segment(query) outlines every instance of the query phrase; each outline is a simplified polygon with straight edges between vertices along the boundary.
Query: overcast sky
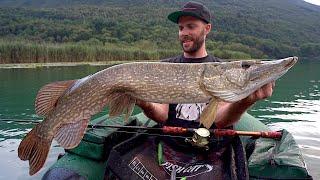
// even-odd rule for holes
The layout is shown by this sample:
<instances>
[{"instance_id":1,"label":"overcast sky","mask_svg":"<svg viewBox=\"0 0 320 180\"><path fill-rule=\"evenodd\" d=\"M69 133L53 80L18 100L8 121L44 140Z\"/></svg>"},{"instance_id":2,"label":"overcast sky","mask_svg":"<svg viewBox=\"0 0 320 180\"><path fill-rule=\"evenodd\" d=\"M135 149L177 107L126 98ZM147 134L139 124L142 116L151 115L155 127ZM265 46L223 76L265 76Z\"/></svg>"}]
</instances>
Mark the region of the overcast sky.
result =
<instances>
[{"instance_id":1,"label":"overcast sky","mask_svg":"<svg viewBox=\"0 0 320 180\"><path fill-rule=\"evenodd\" d=\"M307 2L318 5L320 6L320 0L304 0Z\"/></svg>"}]
</instances>

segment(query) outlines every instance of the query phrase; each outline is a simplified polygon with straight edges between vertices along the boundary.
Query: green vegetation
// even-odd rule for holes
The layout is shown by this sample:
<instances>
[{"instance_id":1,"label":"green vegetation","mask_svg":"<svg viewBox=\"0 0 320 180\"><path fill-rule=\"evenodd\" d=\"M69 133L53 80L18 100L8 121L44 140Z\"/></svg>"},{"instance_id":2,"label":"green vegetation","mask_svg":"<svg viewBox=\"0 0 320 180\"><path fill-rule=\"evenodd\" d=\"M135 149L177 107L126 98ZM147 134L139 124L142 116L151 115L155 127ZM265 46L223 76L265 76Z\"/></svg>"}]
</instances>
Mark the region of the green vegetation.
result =
<instances>
[{"instance_id":1,"label":"green vegetation","mask_svg":"<svg viewBox=\"0 0 320 180\"><path fill-rule=\"evenodd\" d=\"M32 43L21 42L0 42L0 64L5 63L35 63L58 62L83 62L106 61L115 61L138 60L154 60L173 56L179 53L178 51L166 50L155 50L141 49L138 47L134 47L126 45L122 47L117 47L112 44L98 45L91 45L79 43L70 43L54 44L44 43L40 44Z\"/></svg>"},{"instance_id":2,"label":"green vegetation","mask_svg":"<svg viewBox=\"0 0 320 180\"><path fill-rule=\"evenodd\" d=\"M144 0L129 1L119 0L104 1L88 0L76 1L54 0L5 0L0 3L0 63L51 62L107 61L112 60L151 60L160 59L180 54L181 49L177 39L177 26L166 19L168 13L181 6L182 1L178 0L168 2L161 0L148 1ZM320 25L318 21L320 17L320 8L306 3L301 0L271 0L267 1L257 0L244 0L240 1L222 0L210 1L203 1L214 12L213 31L208 37L207 46L210 53L221 58L232 59L247 58L279 58L289 56L300 56L315 57L320 56Z\"/></svg>"}]
</instances>

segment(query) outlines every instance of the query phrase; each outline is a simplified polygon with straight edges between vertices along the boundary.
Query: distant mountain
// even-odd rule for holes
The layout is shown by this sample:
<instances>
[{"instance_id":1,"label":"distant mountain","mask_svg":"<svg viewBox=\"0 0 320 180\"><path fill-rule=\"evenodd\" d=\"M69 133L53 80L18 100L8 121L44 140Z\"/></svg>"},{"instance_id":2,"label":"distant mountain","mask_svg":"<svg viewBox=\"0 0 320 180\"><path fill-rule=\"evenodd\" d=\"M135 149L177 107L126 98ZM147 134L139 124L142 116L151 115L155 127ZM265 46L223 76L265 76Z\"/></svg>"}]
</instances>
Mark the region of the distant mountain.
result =
<instances>
[{"instance_id":1,"label":"distant mountain","mask_svg":"<svg viewBox=\"0 0 320 180\"><path fill-rule=\"evenodd\" d=\"M161 47L167 47L167 42L176 40L176 26L166 19L167 14L180 7L187 1L176 0L64 0L0 0L0 38L17 37L30 40L56 42L76 42L94 38L104 42L121 42L130 43L142 40L152 41ZM221 42L225 45L232 42L242 44L263 52L271 57L280 57L289 54L297 54L317 56L317 49L320 43L320 6L313 5L300 0L203 0L202 2L207 5L214 15L213 24L214 29L209 39L219 43L212 45L217 46Z\"/></svg>"},{"instance_id":2,"label":"distant mountain","mask_svg":"<svg viewBox=\"0 0 320 180\"><path fill-rule=\"evenodd\" d=\"M320 42L320 7L312 5L300 0L242 0L228 1L220 0L210 6L215 9L216 9L217 15L216 21L217 27L220 30L241 34L253 35L257 37L278 41L280 38L282 42L298 43L307 41L312 42Z\"/></svg>"}]
</instances>

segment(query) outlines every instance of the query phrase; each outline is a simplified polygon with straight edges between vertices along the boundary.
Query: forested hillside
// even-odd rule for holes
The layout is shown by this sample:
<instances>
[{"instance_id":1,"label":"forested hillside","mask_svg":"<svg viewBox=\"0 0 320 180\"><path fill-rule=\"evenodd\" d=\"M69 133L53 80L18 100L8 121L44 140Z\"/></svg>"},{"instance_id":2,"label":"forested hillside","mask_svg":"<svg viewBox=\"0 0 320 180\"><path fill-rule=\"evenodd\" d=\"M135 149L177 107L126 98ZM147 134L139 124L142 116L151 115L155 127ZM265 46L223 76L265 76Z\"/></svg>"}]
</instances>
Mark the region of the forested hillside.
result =
<instances>
[{"instance_id":1,"label":"forested hillside","mask_svg":"<svg viewBox=\"0 0 320 180\"><path fill-rule=\"evenodd\" d=\"M0 0L0 63L82 61L133 60L159 59L181 53L177 38L177 26L166 19L167 15L178 8L187 1L175 0L111 0L107 1L99 0ZM279 58L293 55L307 57L313 57L320 56L320 7L306 3L301 0L208 0L203 1L214 15L213 24L213 30L208 39L207 46L210 53L222 58Z\"/></svg>"}]
</instances>

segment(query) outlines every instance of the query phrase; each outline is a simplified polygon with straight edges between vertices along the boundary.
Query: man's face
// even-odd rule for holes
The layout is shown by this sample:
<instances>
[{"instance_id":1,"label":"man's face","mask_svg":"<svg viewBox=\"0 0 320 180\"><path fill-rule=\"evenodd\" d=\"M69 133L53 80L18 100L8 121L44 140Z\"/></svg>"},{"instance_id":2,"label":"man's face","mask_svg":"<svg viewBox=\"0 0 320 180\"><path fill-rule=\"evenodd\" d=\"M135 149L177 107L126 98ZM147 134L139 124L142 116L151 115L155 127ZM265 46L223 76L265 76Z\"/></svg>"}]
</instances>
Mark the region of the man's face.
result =
<instances>
[{"instance_id":1,"label":"man's face","mask_svg":"<svg viewBox=\"0 0 320 180\"><path fill-rule=\"evenodd\" d=\"M193 53L199 50L204 43L206 35L208 34L211 29L211 25L209 24L204 23L203 21L191 16L184 16L180 17L178 25L179 25L179 39L184 52L189 53Z\"/></svg>"}]
</instances>

